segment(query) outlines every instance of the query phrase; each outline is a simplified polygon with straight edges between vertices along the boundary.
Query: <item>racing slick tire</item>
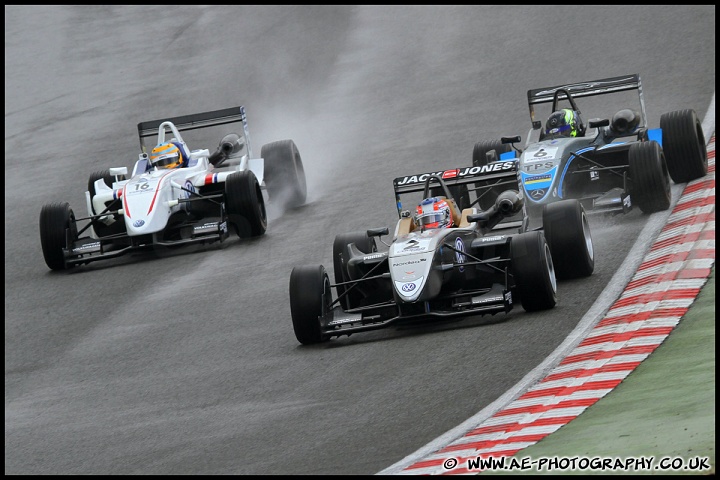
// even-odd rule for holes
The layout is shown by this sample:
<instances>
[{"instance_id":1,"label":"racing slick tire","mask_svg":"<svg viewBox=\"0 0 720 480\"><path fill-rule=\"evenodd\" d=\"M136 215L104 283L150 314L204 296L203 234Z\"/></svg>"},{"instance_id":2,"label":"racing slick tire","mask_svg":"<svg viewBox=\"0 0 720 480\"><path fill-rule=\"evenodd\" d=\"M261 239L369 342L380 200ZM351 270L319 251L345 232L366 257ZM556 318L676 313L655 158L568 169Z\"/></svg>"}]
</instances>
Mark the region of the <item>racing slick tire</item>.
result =
<instances>
[{"instance_id":1,"label":"racing slick tire","mask_svg":"<svg viewBox=\"0 0 720 480\"><path fill-rule=\"evenodd\" d=\"M588 220L584 209L579 201L575 199L568 199L544 205L542 214L543 220L543 230L551 252L557 280L590 276L594 269L594 248Z\"/></svg>"},{"instance_id":2,"label":"racing slick tire","mask_svg":"<svg viewBox=\"0 0 720 480\"><path fill-rule=\"evenodd\" d=\"M367 254L377 251L377 245L374 237L369 237L365 231L359 232L351 232L337 235L333 243L333 262L335 283L346 282L350 280L347 267L347 263L349 259L348 244L354 243L360 251ZM361 292L354 288L346 295L343 295L349 287L343 286L337 286L336 289L341 307L346 311L359 305L363 298Z\"/></svg>"},{"instance_id":3,"label":"racing slick tire","mask_svg":"<svg viewBox=\"0 0 720 480\"><path fill-rule=\"evenodd\" d=\"M297 340L304 345L316 344L327 340L331 337L322 333L320 318L323 314L331 309L332 296L329 279L325 268L321 265L304 265L294 267L290 274L289 291L292 323Z\"/></svg>"},{"instance_id":4,"label":"racing slick tire","mask_svg":"<svg viewBox=\"0 0 720 480\"><path fill-rule=\"evenodd\" d=\"M557 301L557 284L551 251L543 233L539 231L531 231L513 237L511 243L511 261L514 280L514 293L519 298L524 310L529 312L553 308Z\"/></svg>"},{"instance_id":5,"label":"racing slick tire","mask_svg":"<svg viewBox=\"0 0 720 480\"><path fill-rule=\"evenodd\" d=\"M707 149L701 123L694 110L687 109L661 114L660 125L662 132L662 148L664 152L670 176L675 183L685 183L706 176L708 167Z\"/></svg>"},{"instance_id":6,"label":"racing slick tire","mask_svg":"<svg viewBox=\"0 0 720 480\"><path fill-rule=\"evenodd\" d=\"M44 258L48 267L53 270L63 270L74 267L66 265L63 252L63 249L67 247L67 232L69 229L69 235L72 240L76 239L77 235L77 227L74 214L67 201L66 202L54 203L44 205L41 210L39 224L41 244Z\"/></svg>"},{"instance_id":7,"label":"racing slick tire","mask_svg":"<svg viewBox=\"0 0 720 480\"><path fill-rule=\"evenodd\" d=\"M261 156L264 160L264 179L271 201L276 202L283 208L296 208L305 203L307 192L306 179L302 160L296 145L293 140L281 140L264 145L261 149Z\"/></svg>"},{"instance_id":8,"label":"racing slick tire","mask_svg":"<svg viewBox=\"0 0 720 480\"><path fill-rule=\"evenodd\" d=\"M229 222L233 227L237 235L241 238L256 237L264 234L267 228L267 216L264 199L260 186L254 173L250 169L233 173L227 177L225 184L225 203Z\"/></svg>"},{"instance_id":9,"label":"racing slick tire","mask_svg":"<svg viewBox=\"0 0 720 480\"><path fill-rule=\"evenodd\" d=\"M488 164L487 153L494 150L499 158L501 154L506 153L511 151L511 146L496 140L478 142L474 145L472 157L473 166L484 166ZM477 203L478 208L485 210L489 209L494 203L498 195L504 191L502 187L489 189Z\"/></svg>"},{"instance_id":10,"label":"racing slick tire","mask_svg":"<svg viewBox=\"0 0 720 480\"><path fill-rule=\"evenodd\" d=\"M103 237L114 234L123 233L126 231L125 225L118 215L114 215L114 222L109 225L98 220L91 220L92 227L98 237ZM95 211L92 200L96 194L95 182L101 178L107 186L111 189L115 180L108 169L92 172L88 180L88 190L90 193L91 202L90 207L94 215L100 214L100 211ZM117 202L119 207L120 198L106 203L106 207L111 205ZM118 176L119 181L126 180L125 175Z\"/></svg>"},{"instance_id":11,"label":"racing slick tire","mask_svg":"<svg viewBox=\"0 0 720 480\"><path fill-rule=\"evenodd\" d=\"M642 212L648 214L668 209L671 201L671 189L669 173L663 150L655 140L650 142L639 142L631 145L628 151L629 173L632 184L631 191L631 199L634 204L638 205Z\"/></svg>"}]
</instances>

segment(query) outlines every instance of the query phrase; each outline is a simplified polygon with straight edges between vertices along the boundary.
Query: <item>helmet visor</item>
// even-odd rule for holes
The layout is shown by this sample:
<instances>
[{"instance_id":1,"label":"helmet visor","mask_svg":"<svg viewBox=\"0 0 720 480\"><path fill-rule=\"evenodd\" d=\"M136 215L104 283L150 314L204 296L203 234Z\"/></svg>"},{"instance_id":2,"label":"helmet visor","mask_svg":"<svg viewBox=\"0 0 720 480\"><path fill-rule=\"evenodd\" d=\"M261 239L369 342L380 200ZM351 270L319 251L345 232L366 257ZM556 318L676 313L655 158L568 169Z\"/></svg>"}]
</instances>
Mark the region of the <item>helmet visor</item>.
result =
<instances>
[{"instance_id":1,"label":"helmet visor","mask_svg":"<svg viewBox=\"0 0 720 480\"><path fill-rule=\"evenodd\" d=\"M417 217L416 222L418 226L433 228L437 227L445 221L447 217L447 211L442 213L430 213L421 215Z\"/></svg>"},{"instance_id":2,"label":"helmet visor","mask_svg":"<svg viewBox=\"0 0 720 480\"><path fill-rule=\"evenodd\" d=\"M158 168L166 168L164 169L174 168L179 165L180 161L179 155L176 153L171 154L162 155L153 160L152 165Z\"/></svg>"}]
</instances>

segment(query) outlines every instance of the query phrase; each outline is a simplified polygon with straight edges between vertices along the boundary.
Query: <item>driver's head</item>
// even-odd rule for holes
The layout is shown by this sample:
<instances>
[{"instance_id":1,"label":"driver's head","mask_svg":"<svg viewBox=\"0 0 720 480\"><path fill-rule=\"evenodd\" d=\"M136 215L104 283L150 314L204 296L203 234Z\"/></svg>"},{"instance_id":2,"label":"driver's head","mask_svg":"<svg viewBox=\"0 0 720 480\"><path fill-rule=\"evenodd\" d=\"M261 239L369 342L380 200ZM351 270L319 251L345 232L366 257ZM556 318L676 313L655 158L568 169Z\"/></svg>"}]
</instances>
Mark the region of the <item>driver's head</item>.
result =
<instances>
[{"instance_id":1,"label":"driver's head","mask_svg":"<svg viewBox=\"0 0 720 480\"><path fill-rule=\"evenodd\" d=\"M578 113L571 109L566 108L554 112L551 114L546 123L546 135L554 136L573 137L582 136L581 123Z\"/></svg>"},{"instance_id":2,"label":"driver's head","mask_svg":"<svg viewBox=\"0 0 720 480\"><path fill-rule=\"evenodd\" d=\"M415 219L415 224L424 229L448 228L453 227L453 220L450 207L444 198L432 197L423 200L417 208Z\"/></svg>"},{"instance_id":3,"label":"driver's head","mask_svg":"<svg viewBox=\"0 0 720 480\"><path fill-rule=\"evenodd\" d=\"M167 142L158 145L154 147L150 155L151 166L162 169L171 169L180 167L183 163L183 156L181 151L175 143Z\"/></svg>"}]
</instances>

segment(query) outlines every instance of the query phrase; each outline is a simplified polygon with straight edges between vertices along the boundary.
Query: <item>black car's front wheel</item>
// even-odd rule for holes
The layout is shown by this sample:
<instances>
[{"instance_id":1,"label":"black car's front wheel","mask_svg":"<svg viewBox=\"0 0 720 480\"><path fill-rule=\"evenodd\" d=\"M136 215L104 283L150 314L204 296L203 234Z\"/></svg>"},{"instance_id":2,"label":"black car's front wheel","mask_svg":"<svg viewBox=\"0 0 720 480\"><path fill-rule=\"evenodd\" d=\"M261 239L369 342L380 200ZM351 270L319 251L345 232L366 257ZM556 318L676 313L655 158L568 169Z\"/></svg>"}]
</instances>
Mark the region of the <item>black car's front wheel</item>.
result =
<instances>
[{"instance_id":1,"label":"black car's front wheel","mask_svg":"<svg viewBox=\"0 0 720 480\"><path fill-rule=\"evenodd\" d=\"M592 237L588 220L584 209L579 201L575 199L568 199L544 205L543 210L543 227L547 241L549 245L557 278L566 279L589 276L594 270L594 251Z\"/></svg>"},{"instance_id":2,"label":"black car's front wheel","mask_svg":"<svg viewBox=\"0 0 720 480\"><path fill-rule=\"evenodd\" d=\"M322 265L304 265L295 267L291 271L289 287L291 314L295 335L298 341L305 345L315 344L328 340L329 336L322 333L320 319L331 307L331 292L329 279L325 269Z\"/></svg>"},{"instance_id":3,"label":"black car's front wheel","mask_svg":"<svg viewBox=\"0 0 720 480\"><path fill-rule=\"evenodd\" d=\"M511 243L511 268L513 273L514 285L513 291L520 297L520 301L524 309L529 312L553 308L557 301L557 283L553 261L549 246L542 232L538 231L531 231L513 237Z\"/></svg>"}]
</instances>

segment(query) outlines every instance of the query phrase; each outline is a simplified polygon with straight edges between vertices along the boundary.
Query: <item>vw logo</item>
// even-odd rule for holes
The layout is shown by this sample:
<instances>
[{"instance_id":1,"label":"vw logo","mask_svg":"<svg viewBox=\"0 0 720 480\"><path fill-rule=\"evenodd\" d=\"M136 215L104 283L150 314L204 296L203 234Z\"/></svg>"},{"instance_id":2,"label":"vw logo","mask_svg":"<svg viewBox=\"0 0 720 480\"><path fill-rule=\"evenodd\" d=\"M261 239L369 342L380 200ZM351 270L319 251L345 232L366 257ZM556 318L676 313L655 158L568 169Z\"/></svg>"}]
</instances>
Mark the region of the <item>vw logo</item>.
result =
<instances>
[{"instance_id":1,"label":"vw logo","mask_svg":"<svg viewBox=\"0 0 720 480\"><path fill-rule=\"evenodd\" d=\"M405 292L409 292L413 291L416 287L417 286L413 283L407 283L402 286L402 290Z\"/></svg>"},{"instance_id":2,"label":"vw logo","mask_svg":"<svg viewBox=\"0 0 720 480\"><path fill-rule=\"evenodd\" d=\"M133 226L137 228L143 226L145 223L145 221L141 219L136 221L133 224Z\"/></svg>"}]
</instances>

